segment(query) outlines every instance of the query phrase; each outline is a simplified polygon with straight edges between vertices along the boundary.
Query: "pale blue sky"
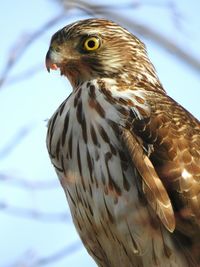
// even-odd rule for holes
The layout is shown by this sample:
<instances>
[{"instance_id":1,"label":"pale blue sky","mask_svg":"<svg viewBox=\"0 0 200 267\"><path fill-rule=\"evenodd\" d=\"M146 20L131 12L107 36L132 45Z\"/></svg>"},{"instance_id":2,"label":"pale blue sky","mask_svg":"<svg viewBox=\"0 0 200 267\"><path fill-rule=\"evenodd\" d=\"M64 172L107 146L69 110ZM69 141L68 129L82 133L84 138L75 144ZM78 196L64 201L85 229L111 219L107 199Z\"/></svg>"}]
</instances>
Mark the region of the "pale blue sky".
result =
<instances>
[{"instance_id":1,"label":"pale blue sky","mask_svg":"<svg viewBox=\"0 0 200 267\"><path fill-rule=\"evenodd\" d=\"M17 215L14 215L15 207L40 211L46 213L69 213L63 192L58 183L57 178L48 158L45 145L46 127L46 121L71 90L69 83L55 72L49 75L43 66L45 56L51 36L54 32L63 26L77 19L83 18L72 14L49 30L30 46L10 73L10 77L18 74L33 66L41 66L41 71L23 81L5 85L0 91L0 120L1 124L0 139L0 206L7 203L11 208L0 210L0 267L22 266L22 258L28 266L39 266L30 262L31 257L36 260L41 257L48 256L79 240L70 219L55 221L34 220ZM11 47L22 37L35 31L53 16L57 15L61 10L55 1L41 0L28 1L24 0L8 0L2 2L0 23L1 29L0 58L0 74L3 70ZM153 27L175 40L185 49L200 58L200 37L199 30L200 20L199 15L200 5L199 1L178 0L174 3L180 3L179 9L182 15L181 24L181 29L174 27L171 13L166 7L146 5L134 11L123 11L138 21ZM160 79L168 93L197 117L200 118L200 109L199 105L200 93L200 75L175 59L174 57L156 45L149 39L141 38L146 44L150 56L158 72ZM82 247L75 253L57 262L46 265L47 267L86 266L96 266ZM24 128L24 138L11 150L7 145L20 130ZM34 186L36 182L49 182L56 185L49 189L26 189L30 185ZM2 174L8 176L7 182L3 181ZM20 187L20 181L27 181L24 185ZM167 1L157 1L161 5ZM149 0L145 3L157 3Z\"/></svg>"}]
</instances>

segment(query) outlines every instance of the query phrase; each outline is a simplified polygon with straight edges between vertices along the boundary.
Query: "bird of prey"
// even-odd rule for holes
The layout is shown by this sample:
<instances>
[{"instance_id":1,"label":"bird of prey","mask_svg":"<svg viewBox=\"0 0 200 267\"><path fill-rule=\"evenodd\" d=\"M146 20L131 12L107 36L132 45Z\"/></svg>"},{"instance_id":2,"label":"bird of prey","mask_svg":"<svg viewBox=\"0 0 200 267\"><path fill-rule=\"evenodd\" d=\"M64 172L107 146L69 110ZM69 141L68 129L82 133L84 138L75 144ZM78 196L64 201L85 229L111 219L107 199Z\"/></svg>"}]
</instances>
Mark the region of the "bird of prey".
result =
<instances>
[{"instance_id":1,"label":"bird of prey","mask_svg":"<svg viewBox=\"0 0 200 267\"><path fill-rule=\"evenodd\" d=\"M60 69L61 74L68 78L73 88L72 92L66 100L57 109L48 123L47 146L51 161L56 171L67 198L75 226L84 245L99 267L150 267L154 266L173 267L200 266L200 123L189 112L167 95L146 52L145 46L139 39L124 28L113 22L103 19L93 18L76 22L61 29L53 35L46 57L46 66L48 70Z\"/></svg>"}]
</instances>

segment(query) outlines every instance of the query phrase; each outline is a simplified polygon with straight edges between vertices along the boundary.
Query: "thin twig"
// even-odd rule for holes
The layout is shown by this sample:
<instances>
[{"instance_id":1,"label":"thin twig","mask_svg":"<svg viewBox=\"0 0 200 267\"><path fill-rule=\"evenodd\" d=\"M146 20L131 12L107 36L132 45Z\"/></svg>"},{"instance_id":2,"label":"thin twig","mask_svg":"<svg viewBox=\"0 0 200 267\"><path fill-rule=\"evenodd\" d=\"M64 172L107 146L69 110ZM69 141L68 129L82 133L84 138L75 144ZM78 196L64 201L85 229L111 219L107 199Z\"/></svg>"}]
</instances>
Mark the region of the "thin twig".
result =
<instances>
[{"instance_id":1,"label":"thin twig","mask_svg":"<svg viewBox=\"0 0 200 267\"><path fill-rule=\"evenodd\" d=\"M3 182L5 185L18 187L23 188L23 189L32 191L35 190L47 190L54 189L58 187L60 187L58 182L56 178L48 181L34 179L34 181L31 180L31 181L21 177L17 177L9 174L1 173L0 174L0 182Z\"/></svg>"},{"instance_id":2,"label":"thin twig","mask_svg":"<svg viewBox=\"0 0 200 267\"><path fill-rule=\"evenodd\" d=\"M8 143L4 145L4 147L0 149L0 159L7 157L16 147L31 131L34 127L35 126L32 122L32 124L28 123L30 124L24 126L20 128L20 130L16 133L15 134Z\"/></svg>"},{"instance_id":3,"label":"thin twig","mask_svg":"<svg viewBox=\"0 0 200 267\"><path fill-rule=\"evenodd\" d=\"M124 16L115 12L123 9L135 9L144 5L150 4L156 6L161 6L169 9L172 13L172 18L176 27L180 29L180 19L182 16L175 5L173 1L169 1L165 4L157 2L144 3L136 1L130 3L116 4L109 4L105 5L93 4L87 1L75 0L77 1L60 1L65 9L65 12L63 12L46 23L39 29L30 35L21 36L18 41L11 50L5 67L1 78L0 79L0 86L8 79L8 83L12 83L16 81L20 81L25 79L29 77L33 74L39 70L31 69L21 75L14 77L8 78L8 75L13 67L21 57L29 46L33 42L39 38L44 32L53 26L62 19L66 17L66 13L73 9L82 11L90 16L101 16L109 18L112 18L120 23L125 25L130 28L133 32L137 33L145 37L149 38L158 45L164 48L173 55L177 57L178 59L194 69L196 71L200 72L200 61L197 57L192 55L182 48L175 43L175 42L164 35L150 28L146 25L142 25L136 21L128 19Z\"/></svg>"},{"instance_id":4,"label":"thin twig","mask_svg":"<svg viewBox=\"0 0 200 267\"><path fill-rule=\"evenodd\" d=\"M41 257L40 259L36 260L36 266L43 266L48 264L51 263L51 264L60 260L70 255L70 256L74 253L80 250L83 246L80 241L81 240L78 240L68 245L62 249L50 255L45 257Z\"/></svg>"},{"instance_id":5,"label":"thin twig","mask_svg":"<svg viewBox=\"0 0 200 267\"><path fill-rule=\"evenodd\" d=\"M33 77L35 75L44 69L44 64L41 63L31 67L24 71L16 75L10 76L12 77L7 77L6 83L4 83L4 87L6 84L6 86L10 85L14 83L16 84L17 83Z\"/></svg>"},{"instance_id":6,"label":"thin twig","mask_svg":"<svg viewBox=\"0 0 200 267\"><path fill-rule=\"evenodd\" d=\"M35 209L31 209L20 207L14 206L6 203L2 201L0 201L0 211L8 214L12 216L15 216L23 218L27 218L27 219L44 221L50 223L58 223L58 222L63 223L70 222L71 224L71 218L69 214L67 214L67 212L53 213L49 213L41 211Z\"/></svg>"},{"instance_id":7,"label":"thin twig","mask_svg":"<svg viewBox=\"0 0 200 267\"><path fill-rule=\"evenodd\" d=\"M80 250L83 246L80 240L76 240L76 241L70 243L64 247L53 253L47 256L39 256L36 250L33 251L32 249L27 251L22 255L20 259L17 260L13 263L7 266L8 267L21 267L19 266L28 267L34 267L45 266L49 264L54 264L59 261L62 260L67 257L70 256Z\"/></svg>"},{"instance_id":8,"label":"thin twig","mask_svg":"<svg viewBox=\"0 0 200 267\"><path fill-rule=\"evenodd\" d=\"M7 78L9 73L21 57L32 43L36 40L47 30L53 26L59 21L63 18L65 17L65 12L63 12L51 19L42 26L37 30L31 34L26 34L22 36L20 36L19 40L14 44L9 53L9 55L3 71L2 75L0 79L0 90L1 88L1 87Z\"/></svg>"}]
</instances>

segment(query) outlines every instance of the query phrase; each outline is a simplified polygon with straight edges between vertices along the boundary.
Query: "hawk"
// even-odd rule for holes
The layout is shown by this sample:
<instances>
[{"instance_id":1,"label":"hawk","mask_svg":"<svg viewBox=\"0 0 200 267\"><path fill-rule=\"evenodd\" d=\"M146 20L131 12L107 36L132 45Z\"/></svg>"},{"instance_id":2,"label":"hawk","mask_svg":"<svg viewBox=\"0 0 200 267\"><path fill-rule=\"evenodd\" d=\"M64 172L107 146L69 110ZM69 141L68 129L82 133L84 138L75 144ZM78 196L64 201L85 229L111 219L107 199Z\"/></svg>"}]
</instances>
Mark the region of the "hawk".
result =
<instances>
[{"instance_id":1,"label":"hawk","mask_svg":"<svg viewBox=\"0 0 200 267\"><path fill-rule=\"evenodd\" d=\"M167 95L146 52L145 46L139 39L124 28L111 21L100 19L88 19L76 22L65 27L53 35L46 57L46 66L48 70L60 69L61 74L68 78L73 88L72 92L56 111L48 123L47 146L50 158L64 190L68 201L74 223L84 245L99 267L148 267L157 266L166 267L170 266L177 267L200 266L200 123L186 110Z\"/></svg>"}]
</instances>

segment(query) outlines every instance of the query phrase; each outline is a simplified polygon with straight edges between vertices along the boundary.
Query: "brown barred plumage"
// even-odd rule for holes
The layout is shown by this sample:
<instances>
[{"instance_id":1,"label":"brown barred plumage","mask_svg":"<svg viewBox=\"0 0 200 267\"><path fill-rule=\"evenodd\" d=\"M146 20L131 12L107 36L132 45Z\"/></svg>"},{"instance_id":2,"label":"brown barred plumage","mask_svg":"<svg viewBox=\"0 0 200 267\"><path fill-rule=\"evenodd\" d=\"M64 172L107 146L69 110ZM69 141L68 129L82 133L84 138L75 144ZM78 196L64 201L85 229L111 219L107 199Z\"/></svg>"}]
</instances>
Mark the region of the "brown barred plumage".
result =
<instances>
[{"instance_id":1,"label":"brown barred plumage","mask_svg":"<svg viewBox=\"0 0 200 267\"><path fill-rule=\"evenodd\" d=\"M125 29L110 21L99 19L90 19L77 22L63 28L53 36L46 58L47 70L60 68L62 74L70 80L73 90L70 96L64 101L51 118L48 125L47 146L51 160L66 194L76 228L85 246L98 265L102 267L135 266L139 267L168 266L176 267L200 266L200 124L191 114L178 104L166 94L146 53L145 46L134 36Z\"/></svg>"}]
</instances>

